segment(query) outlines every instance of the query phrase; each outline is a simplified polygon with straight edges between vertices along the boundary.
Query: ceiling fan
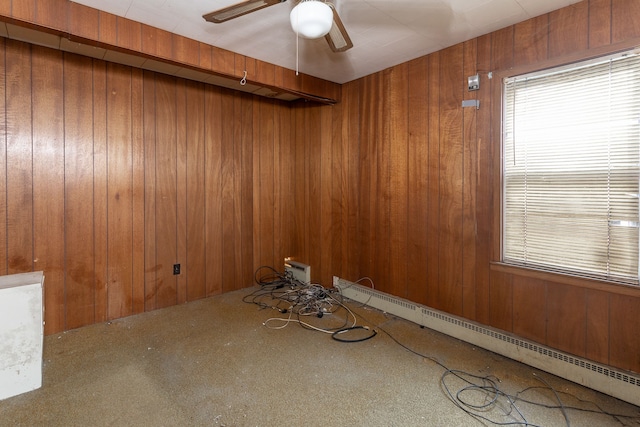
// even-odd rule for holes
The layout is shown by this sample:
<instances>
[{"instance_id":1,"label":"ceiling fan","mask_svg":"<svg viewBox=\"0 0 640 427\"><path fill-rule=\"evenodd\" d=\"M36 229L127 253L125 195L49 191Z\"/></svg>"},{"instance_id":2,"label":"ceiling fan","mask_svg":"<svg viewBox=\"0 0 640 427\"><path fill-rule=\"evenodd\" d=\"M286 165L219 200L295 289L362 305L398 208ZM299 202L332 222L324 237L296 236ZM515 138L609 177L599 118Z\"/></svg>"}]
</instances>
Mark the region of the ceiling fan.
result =
<instances>
[{"instance_id":1,"label":"ceiling fan","mask_svg":"<svg viewBox=\"0 0 640 427\"><path fill-rule=\"evenodd\" d=\"M338 14L334 4L324 0L291 0L296 2L296 6L291 10L290 19L293 30L302 37L313 39L324 36L333 52L344 52L354 46ZM248 0L202 15L206 21L214 23L221 23L279 3L283 3L288 0Z\"/></svg>"}]
</instances>

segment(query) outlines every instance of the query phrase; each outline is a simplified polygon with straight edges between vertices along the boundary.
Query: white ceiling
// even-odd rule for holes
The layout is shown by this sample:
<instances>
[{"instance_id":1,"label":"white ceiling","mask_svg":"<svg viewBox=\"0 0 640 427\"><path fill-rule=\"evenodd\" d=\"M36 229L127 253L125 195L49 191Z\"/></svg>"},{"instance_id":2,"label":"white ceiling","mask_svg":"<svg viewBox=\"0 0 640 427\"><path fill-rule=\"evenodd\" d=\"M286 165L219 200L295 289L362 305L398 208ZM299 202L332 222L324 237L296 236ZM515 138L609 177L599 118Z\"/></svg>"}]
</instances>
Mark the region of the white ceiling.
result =
<instances>
[{"instance_id":1,"label":"white ceiling","mask_svg":"<svg viewBox=\"0 0 640 427\"><path fill-rule=\"evenodd\" d=\"M338 83L344 83L496 30L580 1L576 0L333 0L354 45L348 52L332 53L324 39L314 40L299 39L298 68L301 72ZM290 27L289 14L296 0L290 0L220 24L208 23L202 18L203 14L240 2L235 0L72 0L82 4L228 50L291 69L296 69L296 37Z\"/></svg>"}]
</instances>

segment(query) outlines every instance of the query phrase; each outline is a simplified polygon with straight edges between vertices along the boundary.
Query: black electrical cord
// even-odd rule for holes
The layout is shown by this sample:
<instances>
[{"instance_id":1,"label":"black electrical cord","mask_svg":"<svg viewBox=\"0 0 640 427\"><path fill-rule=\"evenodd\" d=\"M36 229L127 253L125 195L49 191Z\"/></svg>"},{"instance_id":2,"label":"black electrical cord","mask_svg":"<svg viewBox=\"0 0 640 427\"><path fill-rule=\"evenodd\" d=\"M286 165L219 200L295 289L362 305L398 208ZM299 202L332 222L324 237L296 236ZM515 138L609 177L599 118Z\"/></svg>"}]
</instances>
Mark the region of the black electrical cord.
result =
<instances>
[{"instance_id":1,"label":"black electrical cord","mask_svg":"<svg viewBox=\"0 0 640 427\"><path fill-rule=\"evenodd\" d=\"M546 387L527 387L514 395L506 393L499 388L497 378L489 376L481 376L458 370L451 369L434 357L423 354L409 347L397 339L380 325L377 325L358 313L354 313L363 321L375 326L375 330L382 332L398 345L413 354L431 361L444 369L440 380L441 386L447 396L457 407L470 416L483 422L487 422L494 425L511 426L540 427L528 420L516 405L518 401L534 406L561 411L567 427L571 427L568 411L587 412L612 417L622 425L624 419L640 424L640 415L630 415L607 412L593 402L582 400L568 393L557 391L546 381L534 373L535 377L543 383ZM551 391L558 402L556 406L521 397L523 394L534 389L543 389ZM503 415L513 417L514 421L500 422L482 414L497 406L506 405ZM581 404L588 404L593 406L597 409L586 408L568 405L560 400L560 395L565 395L574 399ZM465 396L470 393L485 393L485 404L475 404L467 400ZM452 391L451 387L448 381L449 378L456 378L466 384L456 392ZM512 414L516 413L517 417Z\"/></svg>"},{"instance_id":2,"label":"black electrical cord","mask_svg":"<svg viewBox=\"0 0 640 427\"><path fill-rule=\"evenodd\" d=\"M362 342L370 339L376 336L378 332L374 329L372 330L367 326L355 326L351 327L344 328L336 331L332 334L332 339L340 342L347 343L353 343ZM354 339L347 339L342 337L342 334L348 333L355 330L366 330L371 332L366 336Z\"/></svg>"},{"instance_id":3,"label":"black electrical cord","mask_svg":"<svg viewBox=\"0 0 640 427\"><path fill-rule=\"evenodd\" d=\"M355 318L352 326L348 326L350 316L356 316L371 325L376 325L347 307L340 292L334 289L327 289L319 285L312 285L301 283L288 274L279 272L269 266L262 266L255 271L255 280L260 289L242 298L244 302L256 304L261 308L271 308L283 313L288 313L288 318L269 320L282 320L285 324L294 321L304 328L329 333L335 341L347 343L361 342L371 339L381 331L404 349L418 356L431 361L444 369L440 382L443 390L454 405L470 416L480 421L495 425L535 427L540 427L528 421L522 411L516 405L517 401L535 406L562 411L567 427L570 427L569 410L600 414L612 417L622 424L624 419L640 422L640 416L619 414L607 412L594 403L582 400L570 394L557 391L546 381L534 374L546 387L528 387L513 395L506 393L499 388L497 378L489 376L481 376L458 370L451 369L435 358L416 351L401 342L379 325L372 329L366 326L355 326ZM318 328L305 322L303 318L323 318L325 314L336 313L340 310L345 310L345 320L342 326L335 328ZM551 390L558 404L551 405L522 397L526 392L540 388ZM502 408L502 416L511 417L512 421L501 422L490 418L486 414L495 407ZM567 405L559 396L564 395L571 397L580 403L593 405L597 410ZM356 330L367 330L372 331L367 335L351 339L346 336ZM468 396L477 396L478 394L486 396L480 405L469 400ZM456 392L452 388L451 379L464 383ZM292 316L296 316L298 320L293 320Z\"/></svg>"},{"instance_id":4,"label":"black electrical cord","mask_svg":"<svg viewBox=\"0 0 640 427\"><path fill-rule=\"evenodd\" d=\"M342 296L337 290L324 288L320 285L303 283L295 279L292 274L286 272L282 273L269 266L261 266L254 272L254 279L259 288L253 292L243 297L243 302L254 304L263 309L271 308L283 314L288 314L287 318L278 318L270 319L266 322L282 321L285 327L289 322L297 323L303 328L327 333L331 333L349 326L355 326L355 317L342 302ZM310 319L316 317L320 319L329 314L338 314L340 310L344 310L344 322L336 327L318 327L310 323ZM335 316L331 319L335 323Z\"/></svg>"}]
</instances>

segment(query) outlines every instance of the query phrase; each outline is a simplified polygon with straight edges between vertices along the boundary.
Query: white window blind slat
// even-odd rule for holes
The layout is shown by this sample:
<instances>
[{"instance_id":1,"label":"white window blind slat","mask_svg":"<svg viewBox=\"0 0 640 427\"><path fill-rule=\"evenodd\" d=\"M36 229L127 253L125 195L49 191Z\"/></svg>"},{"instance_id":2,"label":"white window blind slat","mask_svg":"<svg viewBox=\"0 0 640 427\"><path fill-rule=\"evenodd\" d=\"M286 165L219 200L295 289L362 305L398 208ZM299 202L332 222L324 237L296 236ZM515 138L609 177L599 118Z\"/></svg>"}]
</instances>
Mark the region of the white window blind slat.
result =
<instances>
[{"instance_id":1,"label":"white window blind slat","mask_svg":"<svg viewBox=\"0 0 640 427\"><path fill-rule=\"evenodd\" d=\"M503 260L507 262L638 283L639 210L640 118L640 57L628 55L507 79L504 86L503 159Z\"/></svg>"}]
</instances>

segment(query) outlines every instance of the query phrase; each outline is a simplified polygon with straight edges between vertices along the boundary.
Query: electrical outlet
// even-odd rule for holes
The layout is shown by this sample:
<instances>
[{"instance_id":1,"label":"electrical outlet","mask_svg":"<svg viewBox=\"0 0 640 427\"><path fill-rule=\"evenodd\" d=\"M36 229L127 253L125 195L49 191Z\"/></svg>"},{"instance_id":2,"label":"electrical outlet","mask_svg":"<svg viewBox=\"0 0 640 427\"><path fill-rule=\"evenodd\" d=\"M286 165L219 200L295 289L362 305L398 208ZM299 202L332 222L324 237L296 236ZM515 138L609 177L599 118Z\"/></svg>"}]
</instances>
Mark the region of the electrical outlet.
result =
<instances>
[{"instance_id":1,"label":"electrical outlet","mask_svg":"<svg viewBox=\"0 0 640 427\"><path fill-rule=\"evenodd\" d=\"M174 275L178 275L180 274L180 270L181 268L180 264L174 264L173 267L173 273Z\"/></svg>"}]
</instances>

